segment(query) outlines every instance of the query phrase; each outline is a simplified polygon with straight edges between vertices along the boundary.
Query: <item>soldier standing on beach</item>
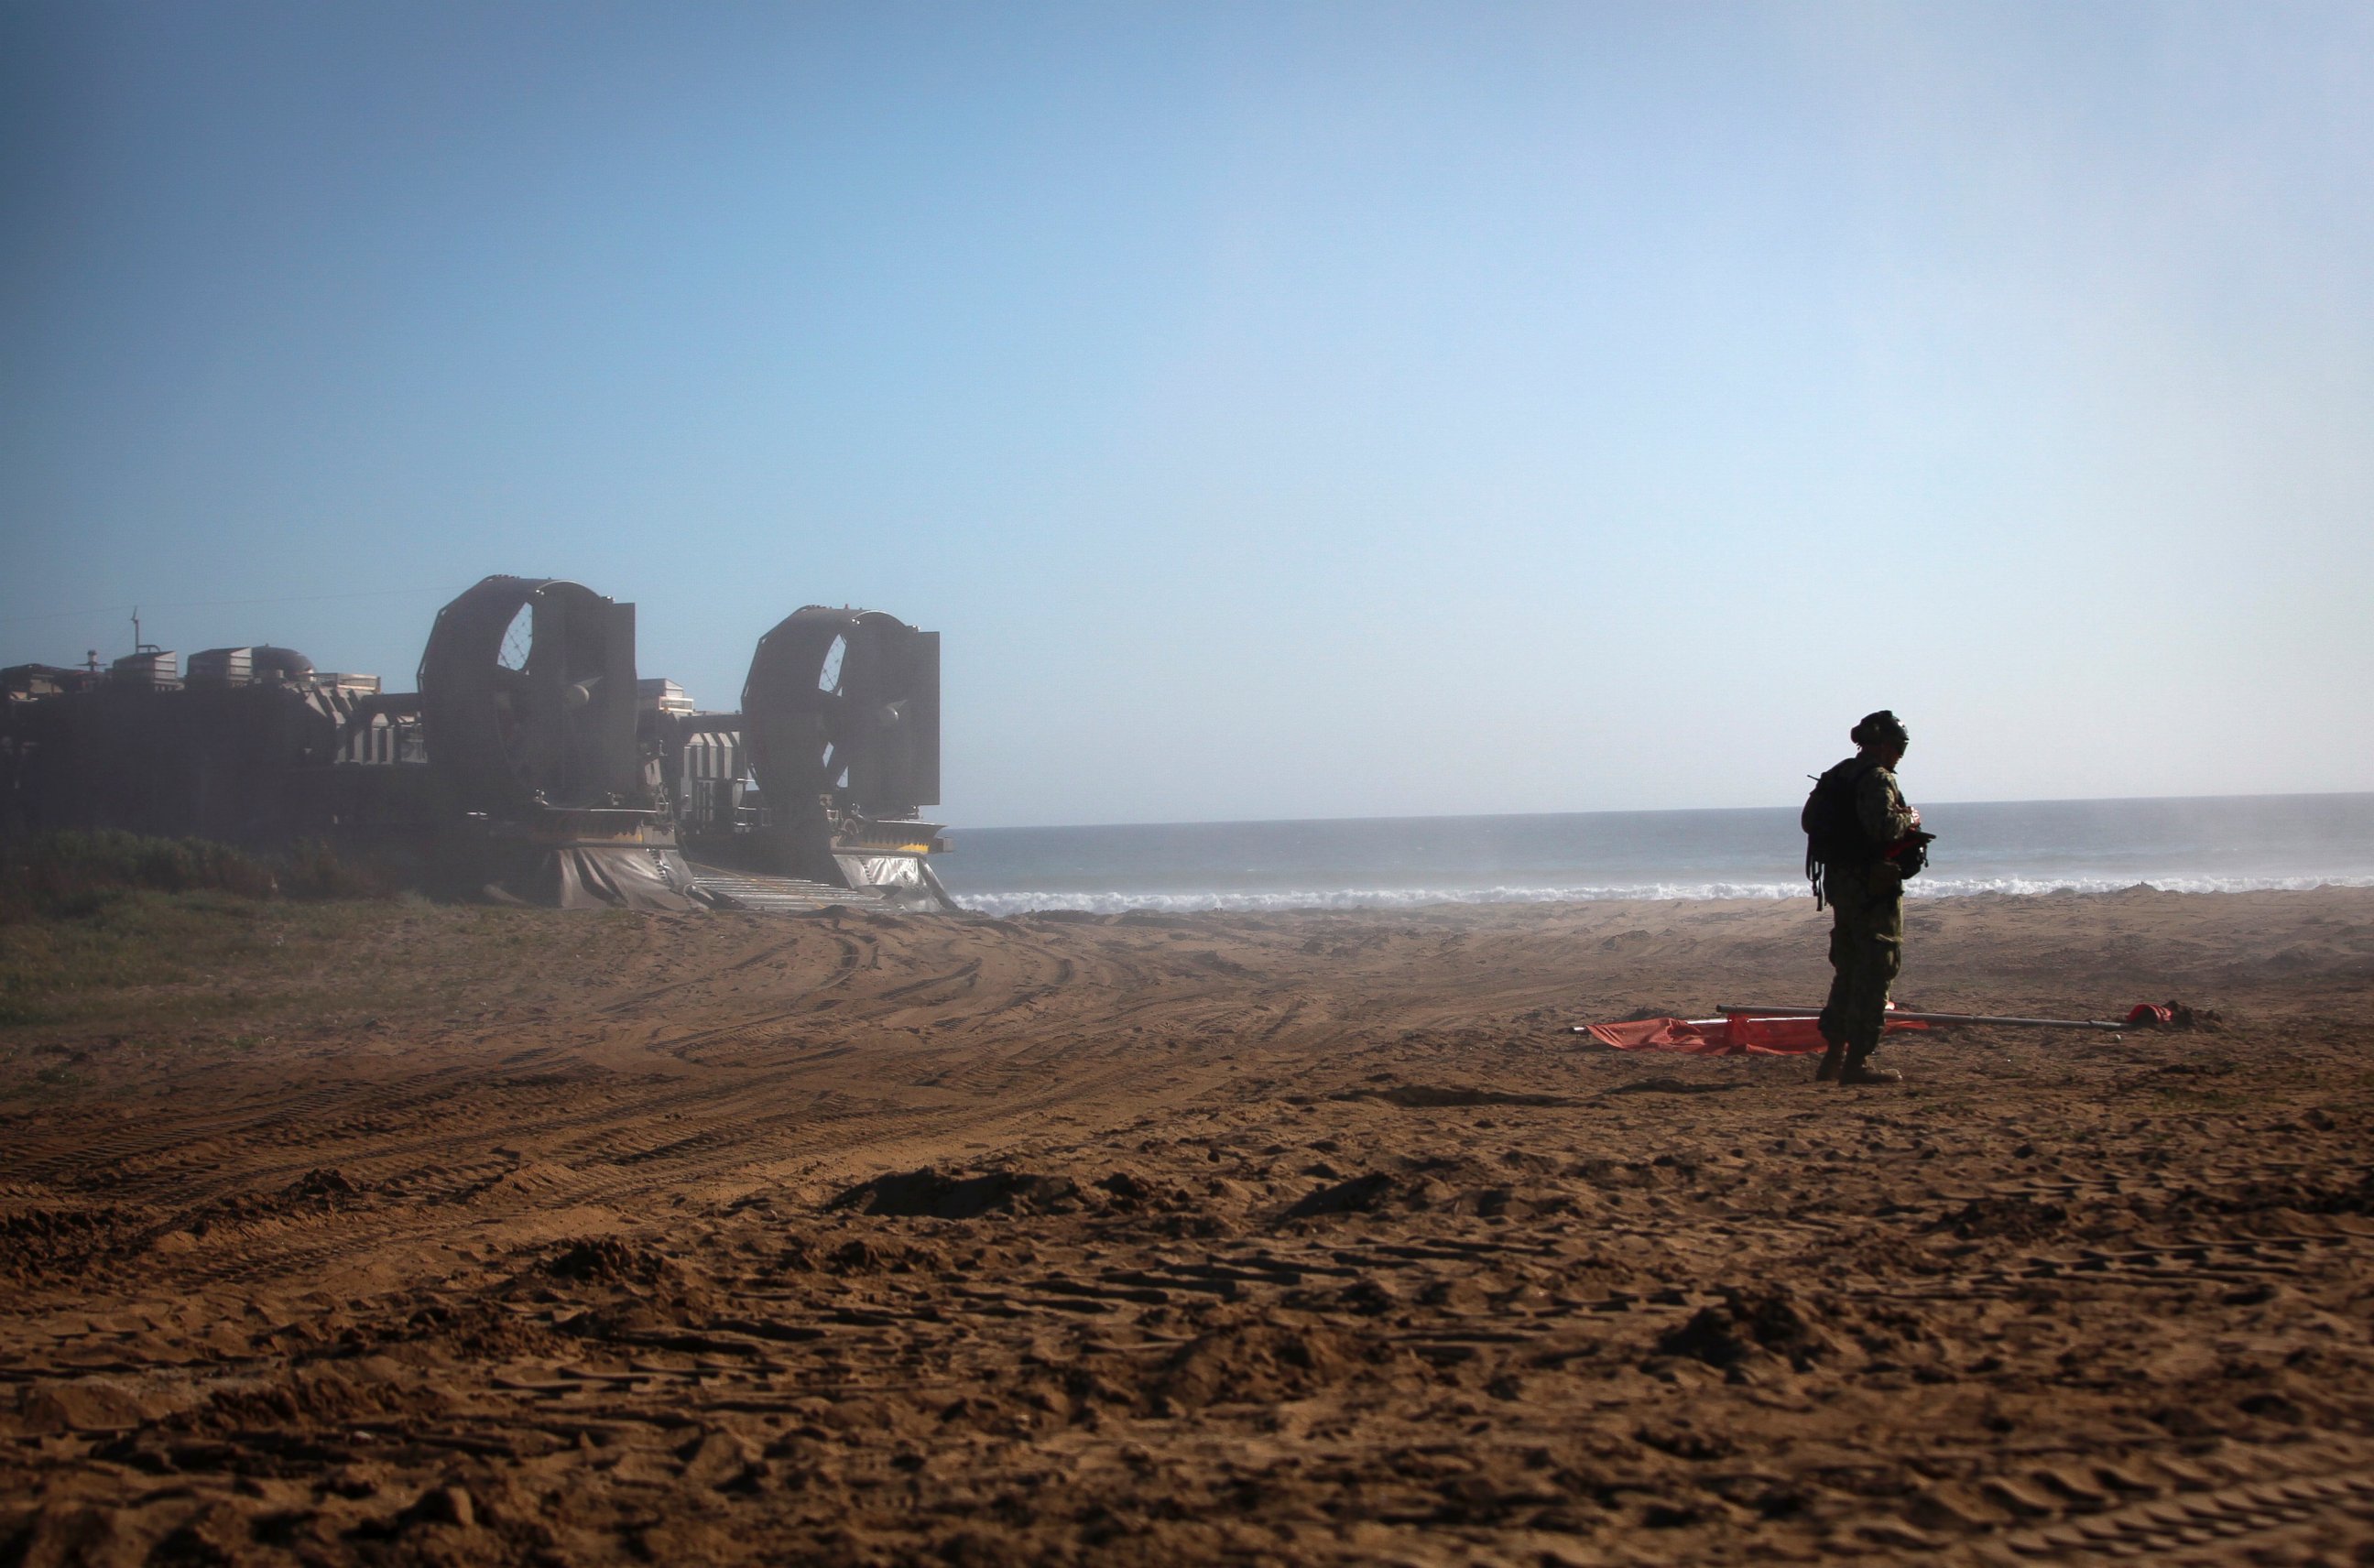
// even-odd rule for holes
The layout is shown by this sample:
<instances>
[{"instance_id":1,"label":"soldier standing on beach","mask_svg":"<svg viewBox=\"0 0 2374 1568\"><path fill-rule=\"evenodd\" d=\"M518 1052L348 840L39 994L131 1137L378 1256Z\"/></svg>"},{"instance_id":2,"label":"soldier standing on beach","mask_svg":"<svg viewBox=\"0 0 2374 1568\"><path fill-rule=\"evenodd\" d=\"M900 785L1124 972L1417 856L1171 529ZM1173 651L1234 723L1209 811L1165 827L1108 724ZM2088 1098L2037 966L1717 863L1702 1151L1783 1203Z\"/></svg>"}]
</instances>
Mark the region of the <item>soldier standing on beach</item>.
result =
<instances>
[{"instance_id":1,"label":"soldier standing on beach","mask_svg":"<svg viewBox=\"0 0 2374 1568\"><path fill-rule=\"evenodd\" d=\"M1825 899L1834 914L1829 953L1835 977L1818 1027L1827 1047L1816 1080L1863 1087L1899 1083L1901 1074L1868 1064L1883 1030L1890 986L1901 968L1903 880L1919 867L1919 853L1928 836L1921 832L1921 814L1906 803L1894 773L1909 745L1909 731L1891 711L1882 710L1866 715L1850 733L1860 750L1822 775L1804 808L1802 823L1808 835L1808 870L1815 881L1818 907Z\"/></svg>"}]
</instances>

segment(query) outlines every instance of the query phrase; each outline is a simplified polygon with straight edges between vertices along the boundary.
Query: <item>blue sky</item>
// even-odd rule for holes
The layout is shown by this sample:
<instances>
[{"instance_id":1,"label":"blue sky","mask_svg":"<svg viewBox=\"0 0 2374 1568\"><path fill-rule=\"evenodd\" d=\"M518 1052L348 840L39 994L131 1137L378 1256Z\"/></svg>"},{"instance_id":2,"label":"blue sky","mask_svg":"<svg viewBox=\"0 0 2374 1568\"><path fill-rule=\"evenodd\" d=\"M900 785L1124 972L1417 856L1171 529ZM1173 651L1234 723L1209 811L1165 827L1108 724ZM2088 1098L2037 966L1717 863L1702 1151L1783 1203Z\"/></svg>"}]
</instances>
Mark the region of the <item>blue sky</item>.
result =
<instances>
[{"instance_id":1,"label":"blue sky","mask_svg":"<svg viewBox=\"0 0 2374 1568\"><path fill-rule=\"evenodd\" d=\"M756 637L804 602L882 607L946 635L947 820L966 825L1774 804L1796 799L1863 710L1893 705L1916 731L1907 784L1931 800L2370 788L2374 769L2374 8L2291 5L1229 6L93 5L0 5L0 664L123 652L129 604L170 648L272 640L406 686L435 607L487 572L568 576L641 606L641 667L731 707Z\"/></svg>"}]
</instances>

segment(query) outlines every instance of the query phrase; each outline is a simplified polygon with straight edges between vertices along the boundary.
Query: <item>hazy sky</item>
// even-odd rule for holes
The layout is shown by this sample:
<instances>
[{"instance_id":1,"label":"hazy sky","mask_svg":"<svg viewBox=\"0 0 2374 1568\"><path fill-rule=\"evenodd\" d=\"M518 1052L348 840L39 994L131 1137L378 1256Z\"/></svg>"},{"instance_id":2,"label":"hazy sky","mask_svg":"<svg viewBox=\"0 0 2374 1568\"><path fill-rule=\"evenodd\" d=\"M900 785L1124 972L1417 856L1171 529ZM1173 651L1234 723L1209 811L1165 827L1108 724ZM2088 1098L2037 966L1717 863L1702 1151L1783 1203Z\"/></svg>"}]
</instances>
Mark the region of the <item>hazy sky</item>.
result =
<instances>
[{"instance_id":1,"label":"hazy sky","mask_svg":"<svg viewBox=\"0 0 2374 1568\"><path fill-rule=\"evenodd\" d=\"M731 708L756 637L808 601L878 607L945 633L947 820L962 825L1793 803L1865 709L1891 704L1915 730L1907 785L1928 800L2374 788L2374 6L2252 5L1032 5L0 4L0 664L126 652L129 604L169 648L272 640L405 688L437 606L488 572L568 576L641 606L641 667Z\"/></svg>"}]
</instances>

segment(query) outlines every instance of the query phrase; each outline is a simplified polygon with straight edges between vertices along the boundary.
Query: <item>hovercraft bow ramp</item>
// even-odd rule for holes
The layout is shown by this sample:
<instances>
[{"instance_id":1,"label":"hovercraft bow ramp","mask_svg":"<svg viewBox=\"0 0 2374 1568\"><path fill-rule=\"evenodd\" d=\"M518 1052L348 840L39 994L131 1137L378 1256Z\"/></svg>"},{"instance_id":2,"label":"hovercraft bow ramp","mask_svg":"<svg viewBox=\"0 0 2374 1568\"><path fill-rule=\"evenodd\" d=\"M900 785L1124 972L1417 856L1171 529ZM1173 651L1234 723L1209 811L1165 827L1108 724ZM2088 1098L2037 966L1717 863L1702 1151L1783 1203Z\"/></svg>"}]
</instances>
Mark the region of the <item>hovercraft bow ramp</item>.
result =
<instances>
[{"instance_id":1,"label":"hovercraft bow ramp","mask_svg":"<svg viewBox=\"0 0 2374 1568\"><path fill-rule=\"evenodd\" d=\"M837 906L890 912L918 907L881 888L836 886L805 878L712 867L695 862L690 865L693 886L698 895L717 907L768 914L805 914Z\"/></svg>"}]
</instances>

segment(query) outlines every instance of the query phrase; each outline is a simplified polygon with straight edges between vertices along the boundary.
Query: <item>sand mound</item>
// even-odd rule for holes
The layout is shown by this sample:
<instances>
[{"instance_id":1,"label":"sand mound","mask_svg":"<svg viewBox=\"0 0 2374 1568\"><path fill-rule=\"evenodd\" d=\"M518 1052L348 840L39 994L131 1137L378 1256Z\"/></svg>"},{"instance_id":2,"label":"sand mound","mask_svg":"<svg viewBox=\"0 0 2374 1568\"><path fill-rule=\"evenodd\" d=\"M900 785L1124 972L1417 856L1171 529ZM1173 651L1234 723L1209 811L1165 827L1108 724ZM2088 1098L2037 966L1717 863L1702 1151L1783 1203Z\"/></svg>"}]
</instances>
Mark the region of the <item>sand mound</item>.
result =
<instances>
[{"instance_id":1,"label":"sand mound","mask_svg":"<svg viewBox=\"0 0 2374 1568\"><path fill-rule=\"evenodd\" d=\"M1515 1219L1541 1213L1568 1211L1572 1206L1570 1195L1536 1185L1520 1186L1509 1183L1506 1173L1470 1159L1437 1157L1402 1161L1399 1168L1337 1179L1331 1165L1312 1168L1326 1182L1287 1207L1280 1217L1285 1221L1321 1220L1335 1216L1429 1212L1450 1215ZM1511 1162L1522 1168L1532 1163L1520 1152Z\"/></svg>"},{"instance_id":2,"label":"sand mound","mask_svg":"<svg viewBox=\"0 0 2374 1568\"><path fill-rule=\"evenodd\" d=\"M2027 1196L1975 1198L1931 1222L1931 1229L1948 1230L1961 1239L2000 1238L2031 1243L2066 1230L2070 1217L2064 1205L2039 1200Z\"/></svg>"},{"instance_id":3,"label":"sand mound","mask_svg":"<svg viewBox=\"0 0 2374 1568\"><path fill-rule=\"evenodd\" d=\"M1799 1307L1789 1292L1775 1289L1746 1291L1725 1287L1722 1303L1698 1308L1686 1320L1659 1338L1655 1349L1662 1355L1691 1357L1716 1367L1734 1366L1759 1350L1803 1363L1814 1360L1833 1347L1831 1341Z\"/></svg>"},{"instance_id":4,"label":"sand mound","mask_svg":"<svg viewBox=\"0 0 2374 1568\"><path fill-rule=\"evenodd\" d=\"M360 1197L365 1189L336 1168L325 1167L310 1171L284 1189L282 1197L293 1200L315 1200L329 1202Z\"/></svg>"},{"instance_id":5,"label":"sand mound","mask_svg":"<svg viewBox=\"0 0 2374 1568\"><path fill-rule=\"evenodd\" d=\"M112 1205L88 1208L32 1208L0 1216L0 1276L26 1283L84 1271L123 1246L149 1223L152 1217Z\"/></svg>"},{"instance_id":6,"label":"sand mound","mask_svg":"<svg viewBox=\"0 0 2374 1568\"><path fill-rule=\"evenodd\" d=\"M1267 1404L1307 1397L1406 1361L1382 1337L1323 1326L1248 1322L1230 1324L1204 1334L1174 1353L1149 1382L1150 1390L1173 1408L1193 1409L1222 1402Z\"/></svg>"},{"instance_id":7,"label":"sand mound","mask_svg":"<svg viewBox=\"0 0 2374 1568\"><path fill-rule=\"evenodd\" d=\"M1071 1179L1002 1169L968 1176L928 1167L879 1177L848 1187L831 1199L829 1208L873 1215L967 1220L989 1216L1073 1212L1082 1205L1082 1191Z\"/></svg>"},{"instance_id":8,"label":"sand mound","mask_svg":"<svg viewBox=\"0 0 2374 1568\"><path fill-rule=\"evenodd\" d=\"M609 1237L574 1241L544 1265L544 1272L563 1279L611 1285L652 1283L672 1271L672 1266L661 1256Z\"/></svg>"}]
</instances>

